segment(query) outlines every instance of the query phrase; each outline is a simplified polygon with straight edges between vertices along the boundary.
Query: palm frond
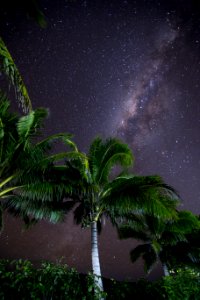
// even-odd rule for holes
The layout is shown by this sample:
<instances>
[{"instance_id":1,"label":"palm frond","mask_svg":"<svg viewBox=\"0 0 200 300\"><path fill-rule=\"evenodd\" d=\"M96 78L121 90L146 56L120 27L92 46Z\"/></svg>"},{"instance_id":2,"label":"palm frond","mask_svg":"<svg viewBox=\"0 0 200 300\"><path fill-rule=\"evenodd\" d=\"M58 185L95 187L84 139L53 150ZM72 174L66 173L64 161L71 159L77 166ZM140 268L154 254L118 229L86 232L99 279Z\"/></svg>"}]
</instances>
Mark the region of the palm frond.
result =
<instances>
[{"instance_id":1,"label":"palm frond","mask_svg":"<svg viewBox=\"0 0 200 300\"><path fill-rule=\"evenodd\" d=\"M23 220L25 229L29 229L39 221L39 220L36 219L32 217L28 216L24 214L21 215L23 216L21 216Z\"/></svg>"},{"instance_id":2,"label":"palm frond","mask_svg":"<svg viewBox=\"0 0 200 300\"><path fill-rule=\"evenodd\" d=\"M86 185L91 184L92 184L92 180L90 171L89 166L89 164L87 156L85 154L78 151L71 151L73 152L68 152L66 156L65 155L66 161L66 165L67 163L68 167L72 168L72 169L77 171L82 179Z\"/></svg>"},{"instance_id":3,"label":"palm frond","mask_svg":"<svg viewBox=\"0 0 200 300\"><path fill-rule=\"evenodd\" d=\"M185 234L188 234L196 230L200 229L200 223L197 216L192 213L192 212L184 210L185 211L179 211L178 216L178 218L176 222L174 223L175 227L177 227L178 230L182 230ZM175 228L173 227L173 229L177 229Z\"/></svg>"},{"instance_id":4,"label":"palm frond","mask_svg":"<svg viewBox=\"0 0 200 300\"><path fill-rule=\"evenodd\" d=\"M178 213L177 211L178 218L166 224L162 234L162 242L165 246L165 244L171 245L175 245L179 242L187 242L187 234L189 234L199 229L200 224L198 219L192 212L188 211L179 211Z\"/></svg>"},{"instance_id":5,"label":"palm frond","mask_svg":"<svg viewBox=\"0 0 200 300\"><path fill-rule=\"evenodd\" d=\"M144 245L140 245L136 246L133 250L131 250L130 254L131 260L133 263L138 259L143 256L144 253L149 251L149 249L150 245L148 244L142 244Z\"/></svg>"},{"instance_id":6,"label":"palm frond","mask_svg":"<svg viewBox=\"0 0 200 300\"><path fill-rule=\"evenodd\" d=\"M156 215L152 215L146 214L144 216L144 222L146 225L146 231L148 231L150 236L157 236L157 237L161 236L164 230L165 230L166 224L170 223L171 219L170 220L163 218L157 217ZM175 218L175 215L174 216ZM174 222L174 219L173 220Z\"/></svg>"},{"instance_id":7,"label":"palm frond","mask_svg":"<svg viewBox=\"0 0 200 300\"><path fill-rule=\"evenodd\" d=\"M44 119L47 115L47 110L42 108L39 108L38 110L32 111L27 115L20 118L17 125L18 134L22 140L25 138L29 137L36 134L37 133L38 135L38 129L40 129L43 124Z\"/></svg>"},{"instance_id":8,"label":"palm frond","mask_svg":"<svg viewBox=\"0 0 200 300\"><path fill-rule=\"evenodd\" d=\"M133 211L141 213L145 213L162 217L169 218L173 218L176 214L175 209L177 205L177 200L168 196L163 194L160 182L161 182L160 177L156 176L137 176L132 175L128 176L122 176L118 177L110 183L106 185L104 190L102 192L102 202L105 206L122 213L129 213Z\"/></svg>"},{"instance_id":9,"label":"palm frond","mask_svg":"<svg viewBox=\"0 0 200 300\"><path fill-rule=\"evenodd\" d=\"M9 112L10 104L10 103L7 98L6 94L1 91L0 92L0 115L7 119L8 115L10 118L11 113Z\"/></svg>"},{"instance_id":10,"label":"palm frond","mask_svg":"<svg viewBox=\"0 0 200 300\"><path fill-rule=\"evenodd\" d=\"M2 72L6 75L9 81L13 86L18 100L24 112L31 111L32 107L29 95L28 94L26 87L20 74L18 69L15 64L13 59L10 53L1 37L0 38L0 68Z\"/></svg>"},{"instance_id":11,"label":"palm frond","mask_svg":"<svg viewBox=\"0 0 200 300\"><path fill-rule=\"evenodd\" d=\"M85 208L84 203L80 203L76 208L74 211L74 219L77 225L79 225L83 223L83 220L84 218L87 214L85 210Z\"/></svg>"},{"instance_id":12,"label":"palm frond","mask_svg":"<svg viewBox=\"0 0 200 300\"><path fill-rule=\"evenodd\" d=\"M77 146L76 145L72 140L72 136L71 134L63 133L58 133L60 134L56 134L49 136L43 140L37 143L37 145L41 146L41 145L45 144L44 145L50 142L52 142L50 143L57 141L55 140L60 140L66 145L70 147L73 151L78 152Z\"/></svg>"},{"instance_id":13,"label":"palm frond","mask_svg":"<svg viewBox=\"0 0 200 300\"><path fill-rule=\"evenodd\" d=\"M130 167L133 162L133 157L132 152L128 146L120 141L116 139L107 139L104 143L100 138L96 138L91 145L88 157L89 157L89 164L94 181L100 184L107 182L107 180L112 168L117 165L124 167Z\"/></svg>"},{"instance_id":14,"label":"palm frond","mask_svg":"<svg viewBox=\"0 0 200 300\"><path fill-rule=\"evenodd\" d=\"M144 261L144 270L146 273L150 273L151 270L154 264L157 262L158 258L157 254L151 245L150 245L148 249L149 250L145 252L142 257Z\"/></svg>"},{"instance_id":15,"label":"palm frond","mask_svg":"<svg viewBox=\"0 0 200 300\"><path fill-rule=\"evenodd\" d=\"M150 244L142 244L144 245L139 245L134 248L130 253L131 261L134 262L139 258L142 257L144 261L144 266L145 272L149 272L154 263L157 261L157 255L154 250Z\"/></svg>"},{"instance_id":16,"label":"palm frond","mask_svg":"<svg viewBox=\"0 0 200 300\"><path fill-rule=\"evenodd\" d=\"M56 183L45 181L46 182L38 181L25 185L20 191L20 195L23 197L32 199L33 201L37 201L37 199L38 199L43 202L47 202L56 201L56 199L60 200L71 196L72 192L72 187L63 183Z\"/></svg>"},{"instance_id":17,"label":"palm frond","mask_svg":"<svg viewBox=\"0 0 200 300\"><path fill-rule=\"evenodd\" d=\"M33 217L37 220L45 219L50 221L51 222L56 223L64 220L65 215L63 210L61 210L58 204L52 201L53 202L43 202L38 200L36 201L30 201L29 197L27 200L23 195L23 197L19 195L14 195L7 199L4 203L4 209L9 210L7 211L15 216L21 217L24 218L24 215L28 216Z\"/></svg>"}]
</instances>

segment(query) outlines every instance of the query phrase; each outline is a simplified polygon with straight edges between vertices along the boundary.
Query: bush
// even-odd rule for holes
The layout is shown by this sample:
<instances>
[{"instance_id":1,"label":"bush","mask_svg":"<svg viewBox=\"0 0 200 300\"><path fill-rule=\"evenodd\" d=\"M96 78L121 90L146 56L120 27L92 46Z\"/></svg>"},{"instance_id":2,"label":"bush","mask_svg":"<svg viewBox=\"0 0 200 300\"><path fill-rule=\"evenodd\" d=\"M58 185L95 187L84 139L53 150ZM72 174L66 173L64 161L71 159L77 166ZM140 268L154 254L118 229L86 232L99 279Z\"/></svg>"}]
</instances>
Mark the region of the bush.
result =
<instances>
[{"instance_id":1,"label":"bush","mask_svg":"<svg viewBox=\"0 0 200 300\"><path fill-rule=\"evenodd\" d=\"M4 300L19 300L32 299L36 300L43 299L60 299L58 300L67 299L82 299L84 296L82 291L81 284L80 276L76 270L68 268L66 265L56 264L51 263L47 262L43 263L39 269L34 269L32 263L28 261L22 261L22 260L10 262L6 260L0 262L0 299Z\"/></svg>"},{"instance_id":2,"label":"bush","mask_svg":"<svg viewBox=\"0 0 200 300\"><path fill-rule=\"evenodd\" d=\"M163 280L163 285L165 289L167 297L169 297L166 299L175 300L179 299L184 300L200 300L200 273L192 269L187 268L185 269L178 269L174 275L164 277Z\"/></svg>"},{"instance_id":3,"label":"bush","mask_svg":"<svg viewBox=\"0 0 200 300\"><path fill-rule=\"evenodd\" d=\"M38 300L97 300L104 298L108 300L130 300L134 299L163 300L200 300L200 274L196 271L189 269L179 270L175 273L171 275L154 282L150 282L145 280L140 280L137 282L118 282L112 279L104 279L104 286L106 292L102 293L96 289L94 284L95 280L93 274L83 275L79 274L75 269L70 268L66 265L60 263L56 264L45 262L41 264L40 268L35 269L31 262L20 260L16 261L0 260L0 300L27 300L31 299Z\"/></svg>"}]
</instances>

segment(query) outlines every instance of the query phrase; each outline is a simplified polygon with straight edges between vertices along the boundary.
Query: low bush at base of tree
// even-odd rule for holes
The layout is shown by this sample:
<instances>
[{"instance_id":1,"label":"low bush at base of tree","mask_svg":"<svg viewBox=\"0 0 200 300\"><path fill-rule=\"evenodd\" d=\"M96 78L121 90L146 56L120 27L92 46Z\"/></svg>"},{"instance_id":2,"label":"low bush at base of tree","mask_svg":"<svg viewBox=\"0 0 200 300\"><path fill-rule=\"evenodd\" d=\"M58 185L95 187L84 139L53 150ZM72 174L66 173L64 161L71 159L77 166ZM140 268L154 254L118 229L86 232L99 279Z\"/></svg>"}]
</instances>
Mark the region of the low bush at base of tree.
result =
<instances>
[{"instance_id":1,"label":"low bush at base of tree","mask_svg":"<svg viewBox=\"0 0 200 300\"><path fill-rule=\"evenodd\" d=\"M101 294L94 293L94 279L91 274L85 275L81 275L74 269L62 264L55 264L48 262L43 262L39 268L35 269L30 261L17 260L13 261L5 260L0 260L0 300L26 300L31 299L38 300L42 299L49 300L57 299L62 300L66 299L69 300L96 300L106 296L107 300L134 299L164 299L171 300L180 299L185 300L189 299L200 300L200 273L190 269L179 270L175 273L154 282L150 282L145 280L140 280L137 282L118 282L112 279L104 279L105 293Z\"/></svg>"}]
</instances>

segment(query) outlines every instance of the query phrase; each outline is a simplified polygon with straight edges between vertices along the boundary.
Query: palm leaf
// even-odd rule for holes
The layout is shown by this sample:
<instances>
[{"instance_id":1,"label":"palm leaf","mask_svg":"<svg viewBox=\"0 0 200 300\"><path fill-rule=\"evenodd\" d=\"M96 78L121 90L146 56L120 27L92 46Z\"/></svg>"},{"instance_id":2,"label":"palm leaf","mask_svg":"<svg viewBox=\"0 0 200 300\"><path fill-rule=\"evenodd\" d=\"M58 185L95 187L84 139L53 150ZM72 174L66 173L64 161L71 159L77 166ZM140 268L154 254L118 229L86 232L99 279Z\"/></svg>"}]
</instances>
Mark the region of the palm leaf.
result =
<instances>
[{"instance_id":1,"label":"palm leaf","mask_svg":"<svg viewBox=\"0 0 200 300\"><path fill-rule=\"evenodd\" d=\"M161 181L160 177L156 176L136 176L133 175L129 176L120 176L118 177L110 183L106 185L101 195L103 204L111 209L118 211L123 214L129 213L133 211L140 213L147 213L151 215L154 215L167 218L173 218L175 214L175 210L174 210L177 205L177 200L171 198L163 193L161 186Z\"/></svg>"},{"instance_id":2,"label":"palm leaf","mask_svg":"<svg viewBox=\"0 0 200 300\"><path fill-rule=\"evenodd\" d=\"M4 209L7 209L9 213L22 218L24 217L24 215L28 216L33 217L37 220L45 219L50 221L51 222L56 223L64 220L64 215L65 217L64 211L61 210L60 207L53 202L48 203L40 201L30 201L30 198L26 198L19 195L14 195L7 199L6 202L2 205L4 205Z\"/></svg>"},{"instance_id":3,"label":"palm leaf","mask_svg":"<svg viewBox=\"0 0 200 300\"><path fill-rule=\"evenodd\" d=\"M151 270L154 264L157 262L158 258L157 254L153 248L154 247L149 246L149 247L148 251L144 253L142 257L144 261L144 268L145 272L149 273Z\"/></svg>"},{"instance_id":4,"label":"palm leaf","mask_svg":"<svg viewBox=\"0 0 200 300\"><path fill-rule=\"evenodd\" d=\"M107 182L108 177L112 168L117 165L124 167L131 167L133 160L133 156L131 151L127 144L125 144L120 141L116 139L109 139L104 142L99 138L96 138L91 145L88 157L89 157L89 164L93 178L95 182L101 184Z\"/></svg>"},{"instance_id":5,"label":"palm leaf","mask_svg":"<svg viewBox=\"0 0 200 300\"><path fill-rule=\"evenodd\" d=\"M26 87L20 74L17 68L11 55L1 37L0 38L0 67L2 72L6 75L9 80L9 81L13 86L15 90L17 98L22 107L23 111L27 112L27 111L32 109L31 101L30 100Z\"/></svg>"},{"instance_id":6,"label":"palm leaf","mask_svg":"<svg viewBox=\"0 0 200 300\"><path fill-rule=\"evenodd\" d=\"M65 133L58 133L60 134L56 134L49 136L36 144L39 146L42 146L43 144L45 145L50 142L51 143L57 141L55 140L60 140L66 145L70 147L74 152L78 152L77 146L75 144L72 140L72 135Z\"/></svg>"},{"instance_id":7,"label":"palm leaf","mask_svg":"<svg viewBox=\"0 0 200 300\"><path fill-rule=\"evenodd\" d=\"M38 133L38 129L42 127L41 126L43 123L44 119L47 115L47 110L41 108L34 111L32 111L27 115L20 118L18 122L17 127L18 133L21 139L27 138L29 135L29 137Z\"/></svg>"},{"instance_id":8,"label":"palm leaf","mask_svg":"<svg viewBox=\"0 0 200 300\"><path fill-rule=\"evenodd\" d=\"M142 244L144 245L139 245L133 249L130 253L131 261L134 262L139 258L142 257L144 261L144 268L146 272L150 272L149 271L152 266L157 260L157 255L153 249L150 244Z\"/></svg>"}]
</instances>

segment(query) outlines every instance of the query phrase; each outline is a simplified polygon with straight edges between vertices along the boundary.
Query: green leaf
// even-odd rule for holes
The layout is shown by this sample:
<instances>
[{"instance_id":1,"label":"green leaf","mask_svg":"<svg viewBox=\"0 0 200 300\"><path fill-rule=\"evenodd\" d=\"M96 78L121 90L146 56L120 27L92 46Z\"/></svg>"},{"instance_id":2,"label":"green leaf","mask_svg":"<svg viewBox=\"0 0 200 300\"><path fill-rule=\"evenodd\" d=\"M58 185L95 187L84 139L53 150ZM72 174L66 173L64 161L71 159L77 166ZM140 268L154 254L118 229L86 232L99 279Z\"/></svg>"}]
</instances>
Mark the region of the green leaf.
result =
<instances>
[{"instance_id":1,"label":"green leaf","mask_svg":"<svg viewBox=\"0 0 200 300\"><path fill-rule=\"evenodd\" d=\"M1 69L7 77L9 81L13 86L14 88L19 102L22 106L23 111L27 112L28 111L32 109L31 101L30 100L26 87L20 74L18 69L17 68L11 55L1 37L0 38L0 66L2 65Z\"/></svg>"},{"instance_id":2,"label":"green leaf","mask_svg":"<svg viewBox=\"0 0 200 300\"><path fill-rule=\"evenodd\" d=\"M0 141L4 136L4 128L1 117L0 119Z\"/></svg>"}]
</instances>

